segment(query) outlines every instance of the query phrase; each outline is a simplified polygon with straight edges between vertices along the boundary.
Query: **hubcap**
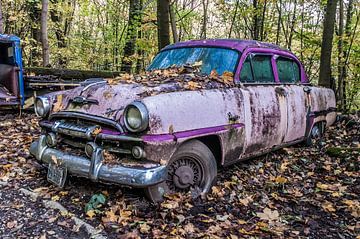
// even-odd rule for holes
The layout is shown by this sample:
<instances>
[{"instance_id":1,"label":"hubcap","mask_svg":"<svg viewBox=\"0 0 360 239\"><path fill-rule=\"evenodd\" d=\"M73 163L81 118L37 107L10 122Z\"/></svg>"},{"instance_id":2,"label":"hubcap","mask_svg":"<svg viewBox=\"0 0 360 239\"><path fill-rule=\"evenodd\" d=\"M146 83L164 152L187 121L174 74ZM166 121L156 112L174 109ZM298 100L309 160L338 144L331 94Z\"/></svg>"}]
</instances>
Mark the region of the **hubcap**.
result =
<instances>
[{"instance_id":1,"label":"hubcap","mask_svg":"<svg viewBox=\"0 0 360 239\"><path fill-rule=\"evenodd\" d=\"M312 128L311 135L313 139L319 139L321 135L321 133L319 127L315 126Z\"/></svg>"},{"instance_id":2,"label":"hubcap","mask_svg":"<svg viewBox=\"0 0 360 239\"><path fill-rule=\"evenodd\" d=\"M167 183L170 190L178 192L188 191L191 187L200 185L202 178L202 172L200 164L194 159L189 157L190 158L181 158L176 160L169 165L168 172Z\"/></svg>"}]
</instances>

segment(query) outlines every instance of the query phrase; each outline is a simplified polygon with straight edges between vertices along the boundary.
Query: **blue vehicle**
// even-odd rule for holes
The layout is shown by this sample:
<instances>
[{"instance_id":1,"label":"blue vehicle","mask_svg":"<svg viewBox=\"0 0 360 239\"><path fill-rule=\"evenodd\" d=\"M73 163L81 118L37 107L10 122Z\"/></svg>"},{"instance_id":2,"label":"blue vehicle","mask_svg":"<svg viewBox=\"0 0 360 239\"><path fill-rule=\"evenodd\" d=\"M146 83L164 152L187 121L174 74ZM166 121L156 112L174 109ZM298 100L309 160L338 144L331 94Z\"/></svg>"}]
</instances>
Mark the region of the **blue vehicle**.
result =
<instances>
[{"instance_id":1,"label":"blue vehicle","mask_svg":"<svg viewBox=\"0 0 360 239\"><path fill-rule=\"evenodd\" d=\"M20 38L12 35L4 35L0 34L0 106L22 106L25 100L24 87L24 81L22 60L22 56L20 44Z\"/></svg>"},{"instance_id":2,"label":"blue vehicle","mask_svg":"<svg viewBox=\"0 0 360 239\"><path fill-rule=\"evenodd\" d=\"M112 78L121 74L120 72L100 71L91 71L64 69L42 68L36 67L24 68L22 62L22 52L19 37L12 35L0 34L0 109L9 108L16 108L23 109L31 107L33 103L34 96L41 95L53 91L65 90L71 88L81 85L85 85L104 80L103 78Z\"/></svg>"}]
</instances>

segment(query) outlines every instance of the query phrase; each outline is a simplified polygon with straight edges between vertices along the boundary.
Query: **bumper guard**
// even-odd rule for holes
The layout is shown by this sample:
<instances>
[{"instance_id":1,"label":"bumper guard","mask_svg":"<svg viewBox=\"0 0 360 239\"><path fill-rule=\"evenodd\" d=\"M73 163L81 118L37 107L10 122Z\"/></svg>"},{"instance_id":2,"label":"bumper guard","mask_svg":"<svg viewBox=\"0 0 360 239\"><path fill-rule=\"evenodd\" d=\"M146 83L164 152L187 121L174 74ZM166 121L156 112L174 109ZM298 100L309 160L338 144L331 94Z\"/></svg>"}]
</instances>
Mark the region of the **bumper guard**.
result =
<instances>
[{"instance_id":1,"label":"bumper guard","mask_svg":"<svg viewBox=\"0 0 360 239\"><path fill-rule=\"evenodd\" d=\"M119 164L117 165L107 165L103 164L102 149L96 147L91 158L91 159L84 157L67 154L59 150L47 146L45 136L41 135L39 140L32 143L30 147L30 153L35 156L37 160L41 161L47 164L52 163L56 157L56 163L66 167L68 171L73 175L91 179L92 181L131 186L132 187L148 187L160 183L166 179L166 167L160 165L154 168L145 169L143 168L133 168L125 167Z\"/></svg>"}]
</instances>

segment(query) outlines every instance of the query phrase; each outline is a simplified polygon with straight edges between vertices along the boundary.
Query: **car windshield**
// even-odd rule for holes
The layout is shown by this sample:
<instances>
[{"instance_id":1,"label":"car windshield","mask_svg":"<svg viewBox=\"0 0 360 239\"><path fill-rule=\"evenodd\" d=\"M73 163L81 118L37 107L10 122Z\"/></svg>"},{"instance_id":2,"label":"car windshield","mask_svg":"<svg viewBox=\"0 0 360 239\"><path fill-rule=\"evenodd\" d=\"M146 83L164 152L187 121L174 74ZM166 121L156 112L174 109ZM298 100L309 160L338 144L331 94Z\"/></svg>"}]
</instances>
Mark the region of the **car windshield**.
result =
<instances>
[{"instance_id":1,"label":"car windshield","mask_svg":"<svg viewBox=\"0 0 360 239\"><path fill-rule=\"evenodd\" d=\"M222 48L208 47L188 47L184 48L177 48L163 51L158 54L148 68L148 70L163 69L169 68L174 66L179 67L186 65L193 65L196 63L201 62L201 67L200 69L202 73L209 74L212 70L216 70L218 74L222 75L225 72L230 72L234 73L239 55L237 51L229 49Z\"/></svg>"}]
</instances>

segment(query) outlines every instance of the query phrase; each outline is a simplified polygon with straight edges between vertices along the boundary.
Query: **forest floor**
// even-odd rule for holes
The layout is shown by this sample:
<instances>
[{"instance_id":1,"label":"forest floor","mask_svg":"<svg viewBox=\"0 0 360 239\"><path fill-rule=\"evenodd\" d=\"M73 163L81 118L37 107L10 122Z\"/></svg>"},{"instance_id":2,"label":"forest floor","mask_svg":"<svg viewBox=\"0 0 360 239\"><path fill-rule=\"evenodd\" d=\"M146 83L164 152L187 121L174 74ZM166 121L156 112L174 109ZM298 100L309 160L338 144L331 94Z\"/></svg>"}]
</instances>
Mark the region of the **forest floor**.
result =
<instances>
[{"instance_id":1,"label":"forest floor","mask_svg":"<svg viewBox=\"0 0 360 239\"><path fill-rule=\"evenodd\" d=\"M226 238L360 238L360 175L359 171L360 153L360 125L359 116L344 117L341 121L328 129L322 143L312 147L295 146L286 148L249 161L243 162L220 170L217 184L205 198L192 199L190 195L186 196L172 195L159 205L153 205L144 198L142 191L92 183L84 179L70 178L68 185L62 191L46 181L46 170L29 153L29 144L40 135L37 119L32 114L24 114L20 119L18 116L2 114L0 118L0 238L89 238L89 232L93 237L106 238L191 238L195 237ZM94 206L94 200L99 202L98 209L85 211L86 205Z\"/></svg>"}]
</instances>

